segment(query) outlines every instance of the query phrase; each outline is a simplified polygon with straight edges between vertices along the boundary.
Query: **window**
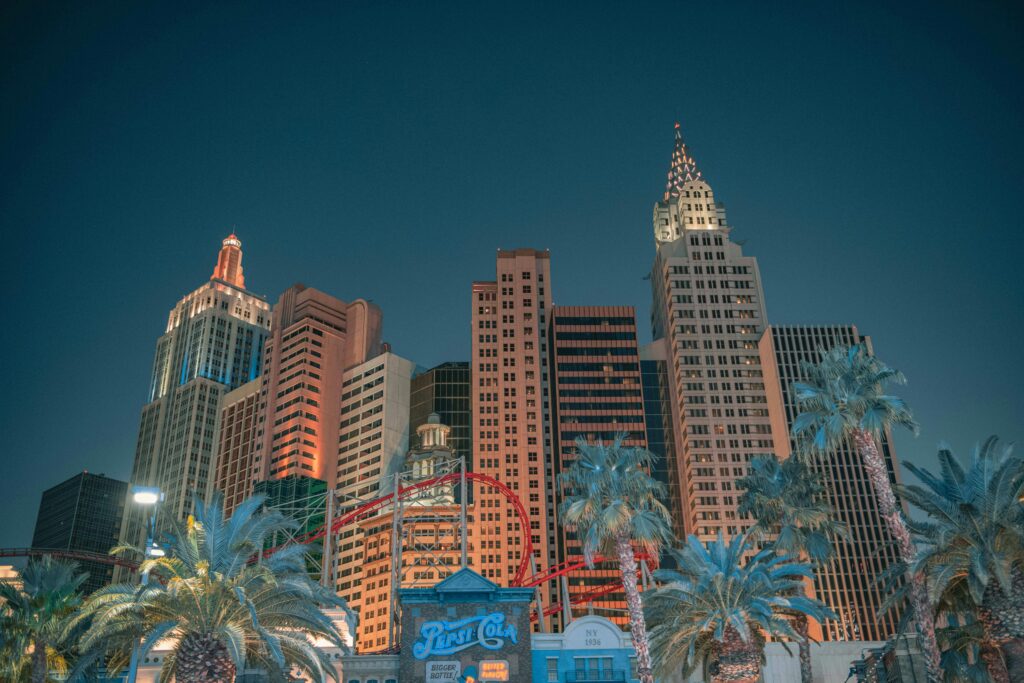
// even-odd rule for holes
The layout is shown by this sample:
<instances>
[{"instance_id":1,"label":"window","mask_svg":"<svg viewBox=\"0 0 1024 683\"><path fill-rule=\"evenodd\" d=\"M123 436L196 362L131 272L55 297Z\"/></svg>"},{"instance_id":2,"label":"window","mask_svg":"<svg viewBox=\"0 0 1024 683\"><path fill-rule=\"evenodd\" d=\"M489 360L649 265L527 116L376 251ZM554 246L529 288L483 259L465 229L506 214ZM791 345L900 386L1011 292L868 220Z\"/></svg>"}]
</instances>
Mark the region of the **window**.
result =
<instances>
[{"instance_id":1,"label":"window","mask_svg":"<svg viewBox=\"0 0 1024 683\"><path fill-rule=\"evenodd\" d=\"M558 658L552 657L546 658L546 666L547 676L546 680L550 683L558 683Z\"/></svg>"}]
</instances>

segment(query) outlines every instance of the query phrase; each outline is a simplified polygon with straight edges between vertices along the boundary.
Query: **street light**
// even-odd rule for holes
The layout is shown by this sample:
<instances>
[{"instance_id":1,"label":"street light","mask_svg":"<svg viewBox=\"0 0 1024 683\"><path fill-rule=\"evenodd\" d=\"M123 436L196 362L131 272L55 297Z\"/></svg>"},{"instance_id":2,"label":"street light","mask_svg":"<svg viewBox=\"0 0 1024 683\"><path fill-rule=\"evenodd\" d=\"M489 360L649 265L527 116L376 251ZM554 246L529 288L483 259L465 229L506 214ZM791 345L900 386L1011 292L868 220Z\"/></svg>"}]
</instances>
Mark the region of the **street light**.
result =
<instances>
[{"instance_id":1,"label":"street light","mask_svg":"<svg viewBox=\"0 0 1024 683\"><path fill-rule=\"evenodd\" d=\"M132 498L135 503L142 505L153 505L158 503L163 499L163 495L161 491L158 487L132 486Z\"/></svg>"},{"instance_id":2,"label":"street light","mask_svg":"<svg viewBox=\"0 0 1024 683\"><path fill-rule=\"evenodd\" d=\"M166 552L155 540L157 515L160 503L164 500L164 495L159 487L135 485L131 490L133 503L144 506L152 506L147 523L147 538L145 548L145 555L147 559L165 556ZM136 683L138 663L141 645L141 640L133 646L126 683ZM149 569L147 568L141 573L141 586L147 586L149 578Z\"/></svg>"}]
</instances>

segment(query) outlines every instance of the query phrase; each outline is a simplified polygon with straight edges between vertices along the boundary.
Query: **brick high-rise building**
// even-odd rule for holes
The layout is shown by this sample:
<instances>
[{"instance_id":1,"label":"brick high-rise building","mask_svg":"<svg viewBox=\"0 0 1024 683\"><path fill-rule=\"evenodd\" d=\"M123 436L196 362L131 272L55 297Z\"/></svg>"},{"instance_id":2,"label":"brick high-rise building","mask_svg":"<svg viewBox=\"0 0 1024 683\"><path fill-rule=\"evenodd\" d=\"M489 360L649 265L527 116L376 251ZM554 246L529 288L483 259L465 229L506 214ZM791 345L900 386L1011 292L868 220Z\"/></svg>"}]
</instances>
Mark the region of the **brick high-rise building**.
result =
<instances>
[{"instance_id":1,"label":"brick high-rise building","mask_svg":"<svg viewBox=\"0 0 1024 683\"><path fill-rule=\"evenodd\" d=\"M590 443L612 441L619 432L626 433L625 446L647 448L647 440L643 390L634 308L626 306L556 306L551 311L548 332L548 351L550 366L550 401L555 475L571 466L576 450L576 440L581 437ZM569 594L572 598L621 579L617 561L600 562L592 569L579 570L566 579ZM601 596L575 610L580 616L590 609L606 610L603 614L622 625L628 623L624 593L618 592ZM582 557L581 545L575 531L558 524L558 556L560 560ZM562 491L555 483L552 488L556 507L562 503Z\"/></svg>"},{"instance_id":2,"label":"brick high-rise building","mask_svg":"<svg viewBox=\"0 0 1024 683\"><path fill-rule=\"evenodd\" d=\"M271 325L270 307L264 298L244 289L241 243L234 234L224 240L211 280L183 298L170 312L164 334L158 339L147 403L143 408L131 480L132 485L159 486L166 497L160 509L161 519L184 519L192 510L192 493L205 493L213 476L213 461L220 400L224 394L256 378L260 374L263 346ZM126 506L121 533L122 542L142 546L146 539L145 510L135 504Z\"/></svg>"},{"instance_id":3,"label":"brick high-rise building","mask_svg":"<svg viewBox=\"0 0 1024 683\"><path fill-rule=\"evenodd\" d=\"M713 191L688 151L677 126L674 151L665 194L654 206L653 224L657 252L651 275L653 295L652 317L654 338L666 341L676 411L679 415L677 449L680 460L676 475L680 480L669 485L687 498L675 504L684 511L683 528L705 542L722 532L727 538L748 528L752 522L738 519L735 480L747 472L747 464L754 456L773 452L773 438L757 341L767 325L764 298L756 259L743 254L740 244L732 240L724 205L715 201Z\"/></svg>"},{"instance_id":4,"label":"brick high-rise building","mask_svg":"<svg viewBox=\"0 0 1024 683\"><path fill-rule=\"evenodd\" d=\"M531 528L524 530L501 494L480 486L474 492L475 515L474 544L475 569L499 585L508 586L524 555L524 533L531 540L536 565L545 567L557 561L553 479L554 473L548 412L547 319L552 300L549 253L530 249L497 251L496 280L472 284L472 411L474 436L473 471L492 476L510 487L522 501L529 515ZM558 587L550 583L539 590L544 606L558 601Z\"/></svg>"},{"instance_id":5,"label":"brick high-rise building","mask_svg":"<svg viewBox=\"0 0 1024 683\"><path fill-rule=\"evenodd\" d=\"M117 545L128 486L125 482L86 472L82 472L43 492L31 545L37 548L73 550L104 554ZM80 559L80 570L89 575L82 587L83 592L90 593L110 583L113 575L113 565Z\"/></svg>"},{"instance_id":6,"label":"brick high-rise building","mask_svg":"<svg viewBox=\"0 0 1024 683\"><path fill-rule=\"evenodd\" d=\"M337 481L339 430L344 372L381 353L382 316L379 307L361 299L347 303L315 289L299 284L284 291L275 307L271 339L266 344L260 403L260 419L253 473L255 481L283 477L293 474L321 479L332 489Z\"/></svg>"},{"instance_id":7,"label":"brick high-rise building","mask_svg":"<svg viewBox=\"0 0 1024 683\"><path fill-rule=\"evenodd\" d=\"M812 457L812 466L820 472L836 517L847 525L850 538L837 541L834 561L816 571L814 593L838 614L838 619L822 623L823 639L883 641L895 634L896 624L892 613L878 614L884 593L876 578L899 558L887 526L879 513L872 486L860 458L849 441L830 455ZM793 392L793 382L807 380L802 370L802 362L817 363L820 359L818 350L863 343L871 354L871 340L851 325L807 326L773 326L765 331L760 341L761 364L764 369L769 409L776 440L775 453L781 458L788 457L796 446L795 441L786 437L798 412ZM894 454L889 435L883 434L881 449L889 470L890 479L895 483L897 479Z\"/></svg>"},{"instance_id":8,"label":"brick high-rise building","mask_svg":"<svg viewBox=\"0 0 1024 683\"><path fill-rule=\"evenodd\" d=\"M259 398L262 381L257 378L224 395L219 406L220 416L215 463L215 476L211 478L208 496L215 490L223 493L225 514L230 516L237 505L253 494L253 471L257 432L259 423Z\"/></svg>"}]
</instances>

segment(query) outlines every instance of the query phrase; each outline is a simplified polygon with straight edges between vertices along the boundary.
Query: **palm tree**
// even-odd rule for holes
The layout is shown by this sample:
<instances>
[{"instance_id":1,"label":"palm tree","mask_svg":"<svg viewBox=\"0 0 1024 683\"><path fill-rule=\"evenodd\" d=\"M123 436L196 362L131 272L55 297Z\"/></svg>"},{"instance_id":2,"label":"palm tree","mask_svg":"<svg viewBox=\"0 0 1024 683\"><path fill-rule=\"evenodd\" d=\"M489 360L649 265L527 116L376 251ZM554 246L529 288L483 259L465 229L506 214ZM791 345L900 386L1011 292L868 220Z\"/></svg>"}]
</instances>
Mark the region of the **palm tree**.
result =
<instances>
[{"instance_id":1,"label":"palm tree","mask_svg":"<svg viewBox=\"0 0 1024 683\"><path fill-rule=\"evenodd\" d=\"M920 549L913 569L927 577L930 598L945 610L976 618L982 627L981 654L994 681L1024 680L1024 504L1024 458L1014 455L1011 446L1002 444L993 436L976 448L965 468L948 447L941 447L938 453L940 473L936 475L911 463L904 464L922 484L897 487L903 498L927 514L927 520L908 522Z\"/></svg>"},{"instance_id":2,"label":"palm tree","mask_svg":"<svg viewBox=\"0 0 1024 683\"><path fill-rule=\"evenodd\" d=\"M77 573L77 564L55 560L48 556L30 560L21 574L21 588L14 582L0 581L0 680L24 680L26 672L31 683L45 683L49 670L66 671L72 637L67 627L70 617L81 604L82 598L79 588L86 579L88 574Z\"/></svg>"},{"instance_id":3,"label":"palm tree","mask_svg":"<svg viewBox=\"0 0 1024 683\"><path fill-rule=\"evenodd\" d=\"M581 540L585 561L591 568L598 554L617 557L627 603L633 641L637 656L638 672L641 683L654 683L646 625L637 582L637 566L633 546L638 546L649 555L657 557L662 546L672 539L668 509L658 500L665 495L665 486L649 475L658 457L645 449L623 446L625 434L619 433L610 444L599 441L592 445L582 438L577 439L575 459L567 471L559 474L558 480L566 495L559 509L563 522L573 527Z\"/></svg>"},{"instance_id":4,"label":"palm tree","mask_svg":"<svg viewBox=\"0 0 1024 683\"><path fill-rule=\"evenodd\" d=\"M707 662L712 683L753 683L760 680L765 635L802 640L785 615L800 614L819 620L836 617L822 602L804 595L804 579L814 578L811 566L769 546L744 562L744 557L751 549L749 534L736 535L727 544L719 533L718 539L705 545L691 535L684 547L668 551L678 569L655 571L655 577L664 584L646 596L646 614L652 625L651 644L659 674L667 676L680 669L687 677L701 661Z\"/></svg>"},{"instance_id":5,"label":"palm tree","mask_svg":"<svg viewBox=\"0 0 1024 683\"><path fill-rule=\"evenodd\" d=\"M804 363L802 369L808 381L793 383L800 413L794 420L792 431L808 448L821 453L833 452L848 439L852 440L872 484L879 510L895 542L901 559L910 567L917 553L907 523L897 502L887 466L879 451L877 439L892 426L904 426L916 434L917 427L907 406L901 398L883 393L886 384L903 384L904 376L869 354L863 344L849 347L836 347L828 351L819 351L822 360L817 364ZM936 640L933 611L921 576L912 572L908 577L910 602L925 658L929 683L939 683L942 679L939 649Z\"/></svg>"},{"instance_id":6,"label":"palm tree","mask_svg":"<svg viewBox=\"0 0 1024 683\"><path fill-rule=\"evenodd\" d=\"M174 679L180 683L231 683L247 665L267 670L275 678L282 678L295 666L320 681L337 676L326 655L313 646L311 638L320 637L347 651L340 632L319 605L336 606L346 611L352 627L354 620L344 601L309 578L305 562L307 547L290 545L254 561L272 534L293 529L298 525L275 510L261 510L265 496L253 496L237 506L229 520L224 518L221 498L217 495L209 505L197 500L195 519L176 527L169 556L146 560L139 569L153 572L160 580L141 586L130 584L111 585L91 595L78 618L92 620L92 625L79 642L81 650L93 660L108 656L108 668L114 672L124 669L141 638L139 658L143 657L160 641L172 643L172 651L163 659L160 681Z\"/></svg>"},{"instance_id":7,"label":"palm tree","mask_svg":"<svg viewBox=\"0 0 1024 683\"><path fill-rule=\"evenodd\" d=\"M738 513L755 517L756 522L750 529L751 539L760 542L771 541L776 551L807 559L816 569L830 561L834 553L836 540L847 535L846 525L834 519L833 511L826 498L826 490L821 480L821 475L796 456L790 457L780 463L776 457L770 455L753 458L748 475L737 481L737 487L744 491L739 500ZM812 669L807 615L798 612L794 619L795 630L802 637L798 643L802 683L812 683Z\"/></svg>"}]
</instances>

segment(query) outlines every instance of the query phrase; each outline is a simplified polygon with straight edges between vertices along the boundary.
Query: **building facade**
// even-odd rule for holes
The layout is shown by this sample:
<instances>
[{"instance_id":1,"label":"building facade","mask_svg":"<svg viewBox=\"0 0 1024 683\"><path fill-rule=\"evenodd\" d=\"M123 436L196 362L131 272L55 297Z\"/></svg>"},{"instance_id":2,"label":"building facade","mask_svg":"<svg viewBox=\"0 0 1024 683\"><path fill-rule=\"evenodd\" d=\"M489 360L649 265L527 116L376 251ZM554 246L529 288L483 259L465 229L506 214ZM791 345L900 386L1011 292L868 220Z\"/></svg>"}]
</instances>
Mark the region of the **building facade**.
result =
<instances>
[{"instance_id":1,"label":"building facade","mask_svg":"<svg viewBox=\"0 0 1024 683\"><path fill-rule=\"evenodd\" d=\"M482 487L475 491L475 569L483 576L501 586L508 586L526 552L526 538L532 545L534 566L546 566L557 561L553 480L554 474L549 421L546 325L552 300L549 253L530 249L497 251L496 280L472 283L472 360L473 388L471 400L474 435L473 470L504 482L523 502L530 517L530 529L524 529L500 493ZM558 586L547 585L539 589L545 606L558 602ZM541 629L548 629L561 618L557 615L544 619Z\"/></svg>"},{"instance_id":2,"label":"building facade","mask_svg":"<svg viewBox=\"0 0 1024 683\"><path fill-rule=\"evenodd\" d=\"M581 438L589 443L610 442L620 433L627 434L623 444L628 447L647 448L647 430L636 324L635 310L628 306L558 306L551 309L548 331L548 344L550 364L550 407L553 445L552 452L554 475L571 467L576 450L576 441ZM596 563L593 569L581 569L564 579L563 594L567 592L571 602L620 580L618 561ZM623 625L628 622L624 593L618 592L601 595L574 609L579 615L594 609ZM575 531L558 523L558 559L562 561L583 558L582 547ZM556 515L564 493L555 482L550 490L554 495Z\"/></svg>"},{"instance_id":3,"label":"building facade","mask_svg":"<svg viewBox=\"0 0 1024 683\"><path fill-rule=\"evenodd\" d=\"M883 641L895 635L897 615L878 613L884 597L878 576L898 561L895 544L879 511L870 480L851 442L847 442L827 456L814 456L811 461L813 467L820 473L836 518L846 524L850 538L837 540L834 560L815 572L815 595L836 612L839 618L821 624L825 640ZM781 436L790 434L798 410L793 391L793 383L808 380L802 370L802 363L817 363L820 359L819 350L861 344L872 354L871 340L851 325L825 326L769 326L760 340L761 365L764 369L773 429L780 436L776 441L776 453L781 458L788 457L796 447L795 440ZM895 456L890 438L886 433L879 444L892 481L896 482Z\"/></svg>"},{"instance_id":4,"label":"building facade","mask_svg":"<svg viewBox=\"0 0 1024 683\"><path fill-rule=\"evenodd\" d=\"M217 490L223 494L225 515L230 516L237 505L253 494L253 472L257 430L259 423L259 411L261 379L257 378L222 396L219 408L220 417L215 462L215 475L211 480L208 495Z\"/></svg>"},{"instance_id":5,"label":"building facade","mask_svg":"<svg viewBox=\"0 0 1024 683\"><path fill-rule=\"evenodd\" d=\"M43 492L32 539L33 548L73 550L104 554L118 544L128 484L105 476L82 472ZM89 575L82 587L83 592L90 593L110 583L113 577L113 564L83 560L79 562L81 570Z\"/></svg>"},{"instance_id":6,"label":"building facade","mask_svg":"<svg viewBox=\"0 0 1024 683\"><path fill-rule=\"evenodd\" d=\"M378 652L391 649L398 643L398 616L395 611L398 588L430 587L448 577L461 567L463 532L461 496L457 496L458 485L448 484L440 486L420 488L416 494L402 498L398 504L360 522L363 542L360 621L358 627L357 646L360 653ZM399 473L399 484L402 489L415 486L436 477L459 472L455 455L448 442L451 430L434 412L417 430L418 445L409 451ZM469 552L471 540L467 538L467 561L473 563ZM471 518L471 508L467 508L467 517Z\"/></svg>"},{"instance_id":7,"label":"building facade","mask_svg":"<svg viewBox=\"0 0 1024 683\"><path fill-rule=\"evenodd\" d=\"M680 440L678 433L680 422L678 413L674 409L671 367L666 340L660 339L639 349L647 445L648 450L658 457L652 476L666 486L667 496L664 502L670 511L674 532L678 538L685 538L683 501L686 497L682 488L681 463L678 456L676 445Z\"/></svg>"},{"instance_id":8,"label":"building facade","mask_svg":"<svg viewBox=\"0 0 1024 683\"><path fill-rule=\"evenodd\" d=\"M193 493L205 494L214 474L212 469L220 399L226 393L256 378L260 373L264 343L271 326L270 307L263 297L248 292L243 286L241 241L233 234L223 241L215 270L211 280L186 296L170 312L164 334L158 340L147 402L143 409L131 479L131 484L160 487L166 497L161 506L161 519L184 519L192 510ZM142 546L146 539L145 511L138 506L126 506L121 533L122 542Z\"/></svg>"},{"instance_id":9,"label":"building facade","mask_svg":"<svg viewBox=\"0 0 1024 683\"><path fill-rule=\"evenodd\" d=\"M260 416L253 476L256 481L295 474L321 479L334 489L338 469L337 448L344 373L380 353L382 316L379 308L363 299L348 303L317 290L298 284L284 291L275 307L272 334L266 345L261 391Z\"/></svg>"},{"instance_id":10,"label":"building facade","mask_svg":"<svg viewBox=\"0 0 1024 683\"><path fill-rule=\"evenodd\" d=\"M431 414L436 413L451 430L448 437L448 444L456 457L465 456L470 460L472 452L471 377L470 362L444 362L412 378L410 402L410 430L414 431L426 422Z\"/></svg>"},{"instance_id":11,"label":"building facade","mask_svg":"<svg viewBox=\"0 0 1024 683\"><path fill-rule=\"evenodd\" d=\"M386 492L393 483L393 473L402 466L409 447L409 409L410 385L415 364L391 352L385 352L345 371L340 388L341 403L335 486L335 516L343 515ZM378 612L388 606L379 604L371 597L377 587L372 560L377 548L368 548L365 524L355 522L344 526L331 540L335 589L361 617L357 642L362 651L377 649L376 642L381 637L376 628Z\"/></svg>"},{"instance_id":12,"label":"building facade","mask_svg":"<svg viewBox=\"0 0 1024 683\"><path fill-rule=\"evenodd\" d=\"M707 542L721 532L727 537L743 532L751 523L738 518L735 480L745 475L748 462L755 456L773 452L773 439L757 343L766 325L766 312L757 261L744 254L740 244L732 240L724 206L716 201L712 189L690 155L677 126L675 144L666 191L654 208L654 230L657 252L651 275L653 295L652 316L654 340L666 340L676 411L679 416L679 481L669 486L687 496L682 502L684 530Z\"/></svg>"}]
</instances>

